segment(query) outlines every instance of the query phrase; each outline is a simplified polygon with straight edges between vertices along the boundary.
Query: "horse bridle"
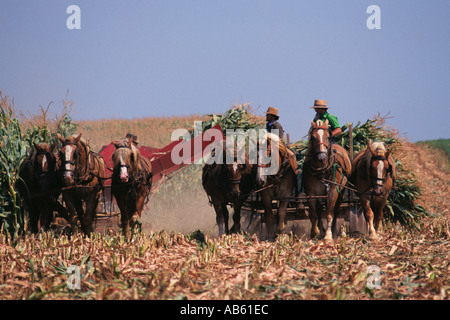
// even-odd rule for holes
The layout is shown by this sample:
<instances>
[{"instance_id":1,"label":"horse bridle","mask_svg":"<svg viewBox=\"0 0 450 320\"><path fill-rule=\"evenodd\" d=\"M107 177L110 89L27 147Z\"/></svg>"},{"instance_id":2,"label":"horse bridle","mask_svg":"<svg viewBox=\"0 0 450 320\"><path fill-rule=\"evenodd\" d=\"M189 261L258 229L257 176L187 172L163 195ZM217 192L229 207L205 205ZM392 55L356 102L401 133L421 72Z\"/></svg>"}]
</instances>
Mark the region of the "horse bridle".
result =
<instances>
[{"instance_id":1,"label":"horse bridle","mask_svg":"<svg viewBox=\"0 0 450 320\"><path fill-rule=\"evenodd\" d=\"M231 183L232 184L240 184L241 180L242 179L236 179L228 178L227 176L227 181Z\"/></svg>"},{"instance_id":2,"label":"horse bridle","mask_svg":"<svg viewBox=\"0 0 450 320\"><path fill-rule=\"evenodd\" d=\"M319 142L315 144L315 147L320 147L318 146L323 145L328 149L326 150L330 150L331 146L331 135L329 138L330 143L328 144L324 142ZM312 132L320 129L329 131L330 133L330 129L328 127L320 126L312 129L311 136L312 134Z\"/></svg>"},{"instance_id":3,"label":"horse bridle","mask_svg":"<svg viewBox=\"0 0 450 320\"><path fill-rule=\"evenodd\" d=\"M76 166L76 162L73 160L66 160L65 157L62 157L62 161L61 162L63 169L63 171L71 172L75 172ZM66 142L68 143L64 143L63 147L65 147L67 145L71 145L76 146L74 153L77 155L79 154L78 147L78 143L76 142ZM69 164L75 167L73 168L75 169L67 169L65 166L65 164Z\"/></svg>"},{"instance_id":4,"label":"horse bridle","mask_svg":"<svg viewBox=\"0 0 450 320\"><path fill-rule=\"evenodd\" d=\"M226 179L229 183L234 184L240 184L241 180L242 179L235 179L227 177L226 178Z\"/></svg>"}]
</instances>

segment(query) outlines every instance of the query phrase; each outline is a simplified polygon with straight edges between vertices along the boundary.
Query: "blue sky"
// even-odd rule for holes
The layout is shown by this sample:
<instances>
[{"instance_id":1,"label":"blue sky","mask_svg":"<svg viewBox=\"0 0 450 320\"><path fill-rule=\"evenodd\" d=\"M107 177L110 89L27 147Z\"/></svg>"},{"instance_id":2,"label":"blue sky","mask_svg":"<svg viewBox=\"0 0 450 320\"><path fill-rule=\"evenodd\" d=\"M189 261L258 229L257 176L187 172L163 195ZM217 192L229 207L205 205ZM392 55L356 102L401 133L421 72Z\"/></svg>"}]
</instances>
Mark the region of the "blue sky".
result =
<instances>
[{"instance_id":1,"label":"blue sky","mask_svg":"<svg viewBox=\"0 0 450 320\"><path fill-rule=\"evenodd\" d=\"M306 134L314 114L310 107L316 99L327 99L330 113L336 114L341 123L364 121L379 113L392 116L388 123L413 141L442 138L450 138L448 121L450 101L450 0L402 0L390 1L370 0L315 1L285 0L168 0L88 1L42 0L38 1L0 0L0 90L15 100L16 108L27 114L39 113L39 107L55 102L50 109L59 114L67 90L75 105L72 115L75 120L224 113L234 103L251 103L261 115L270 105L279 108L280 121L293 140L300 139ZM69 30L66 25L68 5L77 4L81 10L81 30ZM369 30L366 25L368 6L379 5L381 12L381 30Z\"/></svg>"}]
</instances>

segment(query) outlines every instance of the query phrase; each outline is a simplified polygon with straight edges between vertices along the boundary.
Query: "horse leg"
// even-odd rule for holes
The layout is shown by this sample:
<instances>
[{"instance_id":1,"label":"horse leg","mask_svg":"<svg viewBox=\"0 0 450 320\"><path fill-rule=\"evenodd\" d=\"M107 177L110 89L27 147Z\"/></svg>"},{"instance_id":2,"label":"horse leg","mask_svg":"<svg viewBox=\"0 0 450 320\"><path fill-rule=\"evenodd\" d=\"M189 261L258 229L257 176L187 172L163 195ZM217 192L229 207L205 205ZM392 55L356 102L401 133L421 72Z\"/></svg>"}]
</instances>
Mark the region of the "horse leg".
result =
<instances>
[{"instance_id":1,"label":"horse leg","mask_svg":"<svg viewBox=\"0 0 450 320\"><path fill-rule=\"evenodd\" d=\"M320 233L319 227L318 226L318 222L319 218L317 212L318 208L317 207L318 201L313 199L308 199L309 211L309 216L311 224L311 232L310 237L311 239L315 239Z\"/></svg>"},{"instance_id":2,"label":"horse leg","mask_svg":"<svg viewBox=\"0 0 450 320\"><path fill-rule=\"evenodd\" d=\"M374 228L376 232L377 235L381 233L383 228L382 225L383 215L383 211L385 204L386 201L383 199L381 203L377 202L373 204L374 222Z\"/></svg>"},{"instance_id":3,"label":"horse leg","mask_svg":"<svg viewBox=\"0 0 450 320\"><path fill-rule=\"evenodd\" d=\"M57 211L60 216L70 223L69 213L67 209L55 198L53 201L53 204L52 211Z\"/></svg>"},{"instance_id":4,"label":"horse leg","mask_svg":"<svg viewBox=\"0 0 450 320\"><path fill-rule=\"evenodd\" d=\"M115 199L120 211L120 221L121 219L120 227L122 230L122 234L126 237L129 230L129 216L127 202L128 195L124 195L114 194Z\"/></svg>"},{"instance_id":5,"label":"horse leg","mask_svg":"<svg viewBox=\"0 0 450 320\"><path fill-rule=\"evenodd\" d=\"M272 207L272 203L273 193L272 188L270 188L262 191L261 197L264 209L266 220L267 240L270 241L274 241L275 239L275 217L273 213Z\"/></svg>"},{"instance_id":6,"label":"horse leg","mask_svg":"<svg viewBox=\"0 0 450 320\"><path fill-rule=\"evenodd\" d=\"M71 226L72 230L72 232L75 232L77 230L76 211L74 204L73 196L71 195L64 195L63 197L67 207L68 213L68 221Z\"/></svg>"},{"instance_id":7,"label":"horse leg","mask_svg":"<svg viewBox=\"0 0 450 320\"><path fill-rule=\"evenodd\" d=\"M241 208L244 202L243 200L238 200L234 205L233 221L233 225L230 232L233 233L240 233L241 231L241 227L240 223L241 217L241 213L240 215Z\"/></svg>"},{"instance_id":8,"label":"horse leg","mask_svg":"<svg viewBox=\"0 0 450 320\"><path fill-rule=\"evenodd\" d=\"M136 210L131 218L131 223L130 221L131 227L132 229L138 228L138 223L144 208L146 197L147 195L146 190L144 186L143 185L139 191L138 196L138 197L136 201Z\"/></svg>"},{"instance_id":9,"label":"horse leg","mask_svg":"<svg viewBox=\"0 0 450 320\"><path fill-rule=\"evenodd\" d=\"M224 223L224 218L222 210L222 205L220 201L216 199L213 199L212 202L214 208L216 213L216 222L219 230L218 232L219 236L223 235L224 233L224 227L223 229Z\"/></svg>"},{"instance_id":10,"label":"horse leg","mask_svg":"<svg viewBox=\"0 0 450 320\"><path fill-rule=\"evenodd\" d=\"M325 235L324 239L327 240L332 240L333 238L333 225L335 225L334 218L334 213L336 204L338 201L339 193L335 188L333 185L330 189L328 199L327 197L326 216L326 220Z\"/></svg>"},{"instance_id":11,"label":"horse leg","mask_svg":"<svg viewBox=\"0 0 450 320\"><path fill-rule=\"evenodd\" d=\"M362 205L366 221L370 239L377 239L377 235L373 225L374 216L373 212L370 206L370 203L368 199L361 199L361 205Z\"/></svg>"},{"instance_id":12,"label":"horse leg","mask_svg":"<svg viewBox=\"0 0 450 320\"><path fill-rule=\"evenodd\" d=\"M75 201L74 199L74 204L78 218L78 219L80 222L82 231L85 233L85 227L84 223L83 218L85 214L82 201L81 199L76 199Z\"/></svg>"},{"instance_id":13,"label":"horse leg","mask_svg":"<svg viewBox=\"0 0 450 320\"><path fill-rule=\"evenodd\" d=\"M140 192L138 196L136 207L136 214L138 218L140 218L145 205L145 202L147 195L145 188L144 188L140 190Z\"/></svg>"},{"instance_id":14,"label":"horse leg","mask_svg":"<svg viewBox=\"0 0 450 320\"><path fill-rule=\"evenodd\" d=\"M339 216L340 212L340 207L343 200L343 196L342 192L344 192L342 189L341 192L338 196L337 200L334 207L334 213L333 217L332 230L337 231L336 228L337 217Z\"/></svg>"},{"instance_id":15,"label":"horse leg","mask_svg":"<svg viewBox=\"0 0 450 320\"><path fill-rule=\"evenodd\" d=\"M33 205L29 206L29 213L30 227L30 231L33 233L38 233L39 231L39 218L40 214L39 210L36 205L37 204L31 204Z\"/></svg>"},{"instance_id":16,"label":"horse leg","mask_svg":"<svg viewBox=\"0 0 450 320\"><path fill-rule=\"evenodd\" d=\"M52 203L50 199L50 201L45 201L45 202L42 206L40 212L40 218L39 222L40 226L44 231L48 231L50 229L50 225L53 219L53 209L52 211L53 205Z\"/></svg>"},{"instance_id":17,"label":"horse leg","mask_svg":"<svg viewBox=\"0 0 450 320\"><path fill-rule=\"evenodd\" d=\"M226 201L221 204L222 208L222 211L224 220L225 228L225 232L228 236L229 232L230 234L229 229L229 214Z\"/></svg>"},{"instance_id":18,"label":"horse leg","mask_svg":"<svg viewBox=\"0 0 450 320\"><path fill-rule=\"evenodd\" d=\"M281 201L280 202L280 206L278 212L278 225L277 230L278 234L283 234L285 230L285 220L287 212L287 207L289 202L285 200Z\"/></svg>"},{"instance_id":19,"label":"horse leg","mask_svg":"<svg viewBox=\"0 0 450 320\"><path fill-rule=\"evenodd\" d=\"M93 222L95 219L96 215L96 211L98 204L99 196L99 192L95 192L90 193L86 200L86 209L84 214L83 219L84 230L87 235L89 235L94 231L93 226Z\"/></svg>"}]
</instances>

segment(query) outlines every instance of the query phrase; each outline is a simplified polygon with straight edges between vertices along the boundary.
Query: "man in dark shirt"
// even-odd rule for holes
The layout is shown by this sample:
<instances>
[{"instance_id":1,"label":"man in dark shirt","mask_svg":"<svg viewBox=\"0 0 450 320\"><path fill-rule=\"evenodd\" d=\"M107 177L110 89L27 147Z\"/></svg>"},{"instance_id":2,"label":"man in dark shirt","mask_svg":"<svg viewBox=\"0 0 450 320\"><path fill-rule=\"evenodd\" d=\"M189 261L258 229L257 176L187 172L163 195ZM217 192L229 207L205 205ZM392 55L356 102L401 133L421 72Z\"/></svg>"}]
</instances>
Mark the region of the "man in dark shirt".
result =
<instances>
[{"instance_id":1,"label":"man in dark shirt","mask_svg":"<svg viewBox=\"0 0 450 320\"><path fill-rule=\"evenodd\" d=\"M277 129L280 140L283 140L284 135L284 131L282 125L277 121L279 118L278 113L278 109L270 106L266 112L266 122L267 120L266 128L268 132L272 132L273 129Z\"/></svg>"}]
</instances>

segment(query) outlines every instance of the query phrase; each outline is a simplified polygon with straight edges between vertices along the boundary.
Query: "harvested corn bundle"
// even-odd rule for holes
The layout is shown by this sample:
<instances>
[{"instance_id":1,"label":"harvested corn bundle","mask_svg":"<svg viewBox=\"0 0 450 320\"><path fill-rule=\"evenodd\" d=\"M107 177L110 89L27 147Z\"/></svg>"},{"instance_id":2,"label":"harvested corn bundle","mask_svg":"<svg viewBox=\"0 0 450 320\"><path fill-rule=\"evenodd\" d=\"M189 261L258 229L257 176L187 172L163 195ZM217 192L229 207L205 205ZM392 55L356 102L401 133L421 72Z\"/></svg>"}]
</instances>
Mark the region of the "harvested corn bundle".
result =
<instances>
[{"instance_id":1,"label":"harvested corn bundle","mask_svg":"<svg viewBox=\"0 0 450 320\"><path fill-rule=\"evenodd\" d=\"M229 109L223 114L208 114L209 120L203 123L203 131L213 127L219 124L224 132L227 129L240 129L245 130L263 128L264 126L264 118L256 116L252 113L252 107L248 104L234 106Z\"/></svg>"}]
</instances>

